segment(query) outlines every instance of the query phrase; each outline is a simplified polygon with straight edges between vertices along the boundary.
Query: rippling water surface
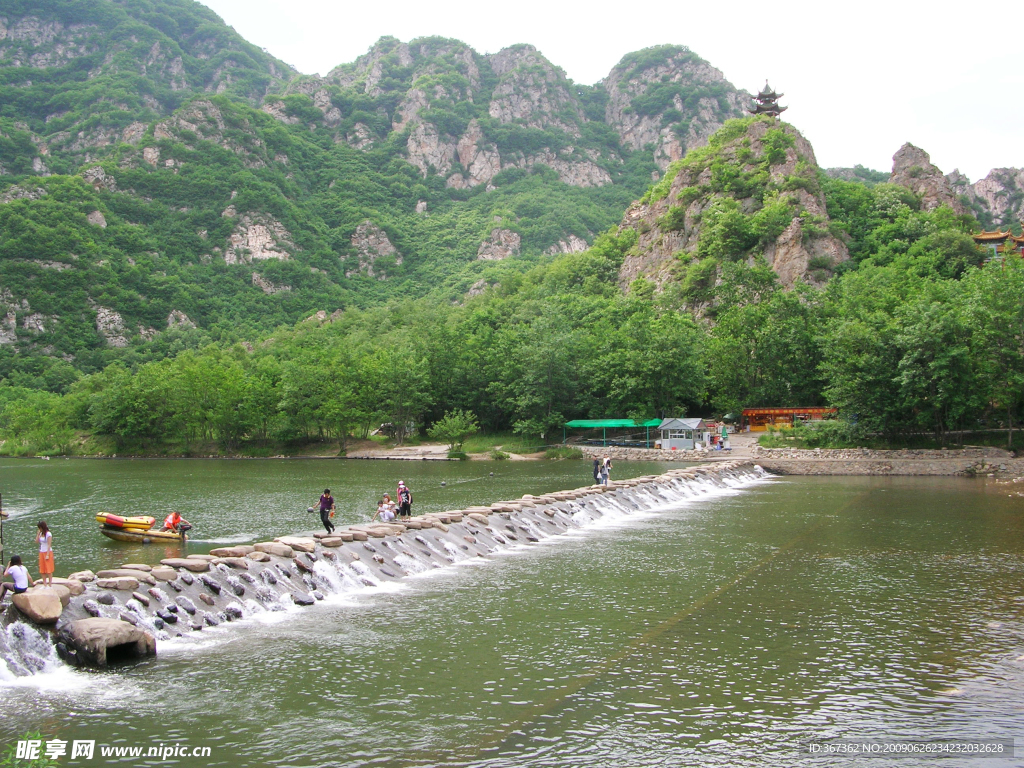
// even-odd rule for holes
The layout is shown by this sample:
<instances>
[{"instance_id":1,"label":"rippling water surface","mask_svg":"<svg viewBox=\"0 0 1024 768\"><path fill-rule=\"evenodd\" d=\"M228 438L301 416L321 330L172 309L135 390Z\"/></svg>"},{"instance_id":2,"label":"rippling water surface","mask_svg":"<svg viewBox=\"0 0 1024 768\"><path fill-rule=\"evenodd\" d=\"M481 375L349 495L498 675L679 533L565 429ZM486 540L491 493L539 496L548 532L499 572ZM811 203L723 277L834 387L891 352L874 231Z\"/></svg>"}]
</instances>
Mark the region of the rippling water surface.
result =
<instances>
[{"instance_id":1,"label":"rippling water surface","mask_svg":"<svg viewBox=\"0 0 1024 768\"><path fill-rule=\"evenodd\" d=\"M431 573L393 589L331 599L313 608L204 631L197 639L164 643L158 659L103 675L57 671L0 688L1 734L8 742L30 728L49 738L95 738L109 744L189 743L211 746L211 758L179 760L180 765L366 766L621 766L861 764L861 760L809 757L806 743L831 739L1012 739L1024 749L1024 503L988 480L907 478L785 478L550 540L541 545ZM398 470L423 491L422 504L453 506L582 484L582 463L500 465L448 466L407 468L348 461L361 472L340 483L352 499L369 498ZM228 490L240 477L213 482L201 462L191 477L175 479L178 463L123 463L121 472L90 476L87 463L71 462L83 499L63 508L137 491L140 480L200 501L211 483L210 500L233 510L243 508ZM264 462L251 476L251 516L231 512L208 520L250 519L249 538L270 535L257 506L280 492L280 510L293 509L323 466ZM24 477L23 506L47 506L54 484L33 492ZM82 534L82 547L114 560L124 551L89 542ZM1024 758L977 761L980 766L1021 765ZM898 765L934 764L934 760L904 759ZM651 470L637 465L619 476Z\"/></svg>"}]
</instances>

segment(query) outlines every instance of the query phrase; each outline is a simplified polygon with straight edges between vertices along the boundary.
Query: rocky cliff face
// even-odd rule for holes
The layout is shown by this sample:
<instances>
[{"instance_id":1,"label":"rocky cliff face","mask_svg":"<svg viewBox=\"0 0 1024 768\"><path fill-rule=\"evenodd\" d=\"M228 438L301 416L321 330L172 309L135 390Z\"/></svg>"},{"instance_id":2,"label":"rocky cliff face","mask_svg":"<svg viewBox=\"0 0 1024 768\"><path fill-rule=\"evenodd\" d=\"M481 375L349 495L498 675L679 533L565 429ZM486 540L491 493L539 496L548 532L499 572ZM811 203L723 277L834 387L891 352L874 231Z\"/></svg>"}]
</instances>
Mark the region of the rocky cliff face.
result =
<instances>
[{"instance_id":1,"label":"rocky cliff face","mask_svg":"<svg viewBox=\"0 0 1024 768\"><path fill-rule=\"evenodd\" d=\"M733 88L718 71L681 46L665 46L625 57L604 82L590 88L576 86L532 45L516 45L489 55L479 55L458 41L431 38L406 44L386 37L355 62L332 70L320 83L306 83L304 93L321 94L320 110L327 112L327 87L376 98L399 97L397 105L390 113L390 132L407 132L407 158L424 176L443 175L449 188L466 189L488 184L505 169L529 170L541 164L553 168L563 183L584 187L611 185L628 152L649 152L661 169L701 144L728 118L740 116L746 94ZM344 128L338 139L365 150L386 139L362 121ZM606 123L618 135L618 146L603 145L585 136L588 122ZM286 122L295 120L276 101L266 110Z\"/></svg>"},{"instance_id":2,"label":"rocky cliff face","mask_svg":"<svg viewBox=\"0 0 1024 768\"><path fill-rule=\"evenodd\" d=\"M972 184L966 176L955 170L946 177L952 189L976 217L985 229L1016 227L1024 221L1024 169L1012 168L999 168L993 170L984 178Z\"/></svg>"},{"instance_id":3,"label":"rocky cliff face","mask_svg":"<svg viewBox=\"0 0 1024 768\"><path fill-rule=\"evenodd\" d=\"M646 277L660 286L671 280L685 280L690 269L702 273L712 282L716 263L762 258L773 268L783 286L791 289L798 280L819 284L836 264L849 258L845 244L827 232L829 221L824 197L816 183L818 168L811 145L793 126L766 118L749 118L728 125L707 148L672 165L665 177L647 196L629 208L619 230L633 229L638 233L637 242L620 269L620 283L625 290L638 277Z\"/></svg>"},{"instance_id":4,"label":"rocky cliff face","mask_svg":"<svg viewBox=\"0 0 1024 768\"><path fill-rule=\"evenodd\" d=\"M966 213L966 209L955 193L949 181L936 166L931 163L928 153L909 143L905 143L893 157L893 167L889 182L909 189L921 198L922 210L929 211L948 204L958 214Z\"/></svg>"},{"instance_id":5,"label":"rocky cliff face","mask_svg":"<svg viewBox=\"0 0 1024 768\"><path fill-rule=\"evenodd\" d=\"M608 96L604 119L618 132L623 146L635 151L652 145L656 162L663 171L672 162L681 158L687 150L706 144L709 136L720 128L726 119L745 116L744 105L749 99L749 94L735 89L719 71L682 46L662 46L626 56L611 72L602 85Z\"/></svg>"},{"instance_id":6,"label":"rocky cliff face","mask_svg":"<svg viewBox=\"0 0 1024 768\"><path fill-rule=\"evenodd\" d=\"M85 10L72 4L41 4L29 11L0 9L0 66L8 75L0 86L0 100L14 108L6 116L18 121L39 149L35 172L45 176L47 155L71 155L77 162L97 156L97 151L121 141L137 140L146 123L171 113L187 97L204 93L230 93L256 104L273 88L278 87L295 74L290 68L242 39L202 5L165 11L130 4L109 2ZM59 104L51 99L55 86L62 95ZM164 31L176 30L173 38Z\"/></svg>"}]
</instances>

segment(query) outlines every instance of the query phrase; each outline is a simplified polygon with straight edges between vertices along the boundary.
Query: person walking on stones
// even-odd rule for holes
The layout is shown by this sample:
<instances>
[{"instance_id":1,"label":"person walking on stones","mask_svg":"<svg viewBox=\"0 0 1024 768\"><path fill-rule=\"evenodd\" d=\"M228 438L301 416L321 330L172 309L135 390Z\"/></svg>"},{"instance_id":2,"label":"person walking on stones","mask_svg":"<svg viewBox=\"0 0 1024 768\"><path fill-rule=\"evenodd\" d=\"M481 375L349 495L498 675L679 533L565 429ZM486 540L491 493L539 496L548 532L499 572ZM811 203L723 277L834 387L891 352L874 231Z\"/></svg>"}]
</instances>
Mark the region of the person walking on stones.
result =
<instances>
[{"instance_id":1,"label":"person walking on stones","mask_svg":"<svg viewBox=\"0 0 1024 768\"><path fill-rule=\"evenodd\" d=\"M331 519L334 515L335 505L335 501L332 496L329 488L326 487L319 501L320 518L328 534L334 533L335 527Z\"/></svg>"},{"instance_id":2,"label":"person walking on stones","mask_svg":"<svg viewBox=\"0 0 1024 768\"><path fill-rule=\"evenodd\" d=\"M603 460L601 468L601 484L608 486L612 464L610 457L606 456Z\"/></svg>"},{"instance_id":3,"label":"person walking on stones","mask_svg":"<svg viewBox=\"0 0 1024 768\"><path fill-rule=\"evenodd\" d=\"M398 513L400 517L410 517L411 513L412 495L410 490L406 486L403 481L399 481L396 494L398 501L399 509Z\"/></svg>"},{"instance_id":4,"label":"person walking on stones","mask_svg":"<svg viewBox=\"0 0 1024 768\"><path fill-rule=\"evenodd\" d=\"M39 565L40 579L44 586L48 587L52 585L52 579L55 568L54 559L54 554L52 544L52 535L45 521L40 521L37 525L36 541L39 545Z\"/></svg>"},{"instance_id":5,"label":"person walking on stones","mask_svg":"<svg viewBox=\"0 0 1024 768\"><path fill-rule=\"evenodd\" d=\"M595 484L601 484L602 480L602 464L601 459L595 457L593 463L593 476Z\"/></svg>"},{"instance_id":6,"label":"person walking on stones","mask_svg":"<svg viewBox=\"0 0 1024 768\"><path fill-rule=\"evenodd\" d=\"M0 602L4 599L8 591L14 594L18 594L26 592L29 586L33 585L34 581L31 577L27 569L23 564L20 556L16 555L11 557L9 565L4 572L4 576L10 576L13 580L13 584L5 582L0 585Z\"/></svg>"}]
</instances>

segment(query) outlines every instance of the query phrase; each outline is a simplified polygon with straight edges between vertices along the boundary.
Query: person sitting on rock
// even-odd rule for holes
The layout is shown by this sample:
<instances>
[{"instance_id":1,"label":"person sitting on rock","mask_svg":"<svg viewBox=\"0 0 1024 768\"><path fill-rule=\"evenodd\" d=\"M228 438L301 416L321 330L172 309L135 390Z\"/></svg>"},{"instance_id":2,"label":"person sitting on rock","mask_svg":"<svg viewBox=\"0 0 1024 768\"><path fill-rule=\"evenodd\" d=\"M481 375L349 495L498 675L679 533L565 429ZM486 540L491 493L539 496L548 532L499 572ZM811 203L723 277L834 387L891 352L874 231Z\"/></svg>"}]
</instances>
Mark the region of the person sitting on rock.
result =
<instances>
[{"instance_id":1,"label":"person sitting on rock","mask_svg":"<svg viewBox=\"0 0 1024 768\"><path fill-rule=\"evenodd\" d=\"M34 581L29 574L27 569L22 563L21 557L17 555L12 556L8 567L4 572L4 576L10 576L13 580L13 584L6 582L0 584L0 602L4 599L8 591L17 594L26 592L29 586L34 585Z\"/></svg>"},{"instance_id":2,"label":"person sitting on rock","mask_svg":"<svg viewBox=\"0 0 1024 768\"><path fill-rule=\"evenodd\" d=\"M186 525L191 529L191 525L183 518L179 512L174 511L165 518L163 526L163 531L172 531L180 534L182 525Z\"/></svg>"},{"instance_id":3,"label":"person sitting on rock","mask_svg":"<svg viewBox=\"0 0 1024 768\"><path fill-rule=\"evenodd\" d=\"M371 523L379 517L384 522L390 522L394 520L396 515L394 502L392 502L389 494L384 494L383 498L371 519Z\"/></svg>"}]
</instances>

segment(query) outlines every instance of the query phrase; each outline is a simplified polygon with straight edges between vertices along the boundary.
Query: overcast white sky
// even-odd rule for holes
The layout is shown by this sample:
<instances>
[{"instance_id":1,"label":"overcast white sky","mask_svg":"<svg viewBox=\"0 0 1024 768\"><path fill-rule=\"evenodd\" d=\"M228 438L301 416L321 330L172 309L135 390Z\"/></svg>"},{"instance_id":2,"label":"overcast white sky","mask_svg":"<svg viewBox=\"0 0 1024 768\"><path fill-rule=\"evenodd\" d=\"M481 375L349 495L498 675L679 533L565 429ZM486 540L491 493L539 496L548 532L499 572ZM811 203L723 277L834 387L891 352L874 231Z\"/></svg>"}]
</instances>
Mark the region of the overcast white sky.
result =
<instances>
[{"instance_id":1,"label":"overcast white sky","mask_svg":"<svg viewBox=\"0 0 1024 768\"><path fill-rule=\"evenodd\" d=\"M957 167L975 182L995 167L1024 167L1024 49L1019 35L1024 28L1024 1L978 0L969 3L868 0L855 4L810 0L707 2L656 0L604 4L542 0L492 3L462 0L363 2L316 0L204 0L245 38L305 73L322 73L363 53L380 37L389 34L404 41L435 34L464 41L483 54L517 43L531 43L578 83L592 84L603 78L625 53L664 43L685 45L721 70L734 85L755 93L768 78L790 108L783 117L810 138L822 167L862 165L888 172L894 152L907 140L925 149L945 173Z\"/></svg>"}]
</instances>

